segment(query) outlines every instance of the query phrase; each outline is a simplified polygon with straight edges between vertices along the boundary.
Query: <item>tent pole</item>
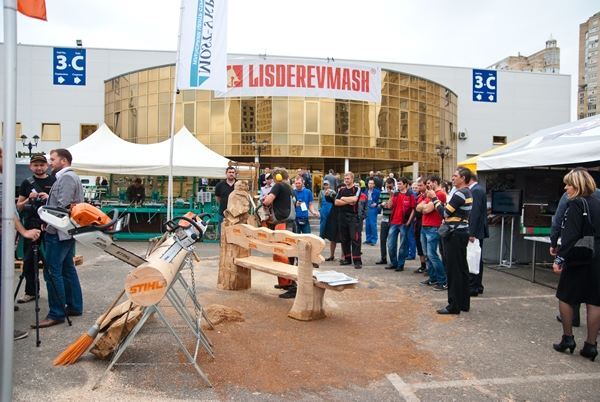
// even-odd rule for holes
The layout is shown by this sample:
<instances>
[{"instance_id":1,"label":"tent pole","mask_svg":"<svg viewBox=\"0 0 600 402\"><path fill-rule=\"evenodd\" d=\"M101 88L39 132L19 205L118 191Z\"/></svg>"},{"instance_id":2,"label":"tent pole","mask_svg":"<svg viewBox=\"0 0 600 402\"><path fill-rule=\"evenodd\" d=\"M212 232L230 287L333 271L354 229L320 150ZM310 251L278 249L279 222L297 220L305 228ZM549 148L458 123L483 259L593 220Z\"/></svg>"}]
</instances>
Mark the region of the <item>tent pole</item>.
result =
<instances>
[{"instance_id":1,"label":"tent pole","mask_svg":"<svg viewBox=\"0 0 600 402\"><path fill-rule=\"evenodd\" d=\"M179 65L181 38L182 24L182 20L184 9L184 2L181 0L180 5L180 14L177 51L175 67L175 72L172 105L171 121L170 142L169 165L168 188L167 213L167 221L172 219L173 215L173 164L174 142L175 126L176 104L176 99L178 90L177 87L177 82Z\"/></svg>"},{"instance_id":2,"label":"tent pole","mask_svg":"<svg viewBox=\"0 0 600 402\"><path fill-rule=\"evenodd\" d=\"M4 71L5 75L3 153L2 170L3 174L2 209L2 247L0 302L1 309L0 314L0 401L12 401L13 371L14 303L12 290L14 282L14 251L15 227L14 223L15 209L14 193L15 183L16 102L17 96L16 82L17 74L17 33L16 0L4 0L4 34L5 52Z\"/></svg>"}]
</instances>

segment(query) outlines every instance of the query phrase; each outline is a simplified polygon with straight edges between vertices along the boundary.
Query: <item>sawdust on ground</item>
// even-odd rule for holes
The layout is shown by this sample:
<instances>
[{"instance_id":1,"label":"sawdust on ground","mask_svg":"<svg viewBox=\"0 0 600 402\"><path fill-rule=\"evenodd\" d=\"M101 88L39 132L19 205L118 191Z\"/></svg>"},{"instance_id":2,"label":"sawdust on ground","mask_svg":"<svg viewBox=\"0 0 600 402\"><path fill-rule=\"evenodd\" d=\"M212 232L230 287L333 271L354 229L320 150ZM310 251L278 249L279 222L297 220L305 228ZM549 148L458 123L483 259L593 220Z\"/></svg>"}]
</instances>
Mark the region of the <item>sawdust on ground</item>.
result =
<instances>
[{"instance_id":1,"label":"sawdust on ground","mask_svg":"<svg viewBox=\"0 0 600 402\"><path fill-rule=\"evenodd\" d=\"M339 293L327 292L326 297L327 318L310 322L302 322L286 317L293 301L277 299L277 293L252 290L235 292L219 291L204 293L202 299L205 304L220 303L240 312L244 322L224 322L213 331L205 331L214 344L215 359L210 359L206 353L200 355L200 363L218 392L236 386L257 392L272 393L325 390L330 387L339 388L351 385L365 386L389 373L434 372L438 370L437 357L427 350L421 349L414 339L417 335L416 321L429 314L413 294L405 295L400 288L393 300L386 300L382 291L364 288Z\"/></svg>"}]
</instances>

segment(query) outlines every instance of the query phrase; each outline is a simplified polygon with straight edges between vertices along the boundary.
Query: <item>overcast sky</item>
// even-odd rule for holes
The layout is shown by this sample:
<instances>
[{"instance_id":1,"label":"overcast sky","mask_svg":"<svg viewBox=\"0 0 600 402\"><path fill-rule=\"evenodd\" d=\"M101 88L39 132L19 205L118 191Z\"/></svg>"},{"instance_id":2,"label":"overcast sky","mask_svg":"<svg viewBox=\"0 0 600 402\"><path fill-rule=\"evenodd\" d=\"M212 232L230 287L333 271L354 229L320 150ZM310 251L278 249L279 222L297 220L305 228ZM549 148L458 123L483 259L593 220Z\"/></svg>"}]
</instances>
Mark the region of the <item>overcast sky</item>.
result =
<instances>
[{"instance_id":1,"label":"overcast sky","mask_svg":"<svg viewBox=\"0 0 600 402\"><path fill-rule=\"evenodd\" d=\"M228 53L239 53L323 57L476 67L486 67L509 55L528 55L542 49L550 36L556 39L561 51L561 74L572 75L572 110L576 99L579 25L600 10L600 2L589 0L373 0L366 1L346 0L229 0L228 21ZM75 46L75 39L82 39L84 47L166 50L176 50L180 0L46 0L48 23L18 15L18 39L19 43L58 46ZM570 114L575 118L575 109Z\"/></svg>"}]
</instances>

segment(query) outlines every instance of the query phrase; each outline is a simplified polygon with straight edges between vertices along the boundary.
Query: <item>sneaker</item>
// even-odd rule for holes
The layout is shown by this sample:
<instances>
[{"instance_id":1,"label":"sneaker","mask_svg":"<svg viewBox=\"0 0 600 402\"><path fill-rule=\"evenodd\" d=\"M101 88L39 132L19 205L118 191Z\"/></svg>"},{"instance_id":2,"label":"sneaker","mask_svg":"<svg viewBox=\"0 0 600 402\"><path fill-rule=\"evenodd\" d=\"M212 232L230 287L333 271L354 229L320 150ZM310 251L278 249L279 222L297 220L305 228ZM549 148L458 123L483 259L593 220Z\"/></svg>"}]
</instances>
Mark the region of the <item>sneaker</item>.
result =
<instances>
[{"instance_id":1,"label":"sneaker","mask_svg":"<svg viewBox=\"0 0 600 402\"><path fill-rule=\"evenodd\" d=\"M18 340L26 338L28 336L28 332L24 331L16 330L14 330L14 335L13 339L16 340Z\"/></svg>"},{"instance_id":2,"label":"sneaker","mask_svg":"<svg viewBox=\"0 0 600 402\"><path fill-rule=\"evenodd\" d=\"M354 268L357 269L362 269L362 264L360 263L356 263L355 265L354 263Z\"/></svg>"},{"instance_id":3,"label":"sneaker","mask_svg":"<svg viewBox=\"0 0 600 402\"><path fill-rule=\"evenodd\" d=\"M421 267L418 268L418 269L414 271L414 273L419 274L423 273L425 272L425 268Z\"/></svg>"},{"instance_id":4,"label":"sneaker","mask_svg":"<svg viewBox=\"0 0 600 402\"><path fill-rule=\"evenodd\" d=\"M376 265L385 265L387 264L387 260L383 259L380 260L375 262Z\"/></svg>"},{"instance_id":5,"label":"sneaker","mask_svg":"<svg viewBox=\"0 0 600 402\"><path fill-rule=\"evenodd\" d=\"M339 265L343 266L347 265L351 265L352 263L352 262L347 260L343 260L341 261L340 261Z\"/></svg>"},{"instance_id":6,"label":"sneaker","mask_svg":"<svg viewBox=\"0 0 600 402\"><path fill-rule=\"evenodd\" d=\"M22 304L30 302L35 300L35 296L31 295L29 295L25 294L23 297L18 299L17 302L18 304Z\"/></svg>"},{"instance_id":7,"label":"sneaker","mask_svg":"<svg viewBox=\"0 0 600 402\"><path fill-rule=\"evenodd\" d=\"M402 266L398 266L395 270L396 272L400 272L404 271L404 265L400 265Z\"/></svg>"},{"instance_id":8,"label":"sneaker","mask_svg":"<svg viewBox=\"0 0 600 402\"><path fill-rule=\"evenodd\" d=\"M446 291L448 289L448 285L446 284L436 284L433 288L433 290L438 291Z\"/></svg>"},{"instance_id":9,"label":"sneaker","mask_svg":"<svg viewBox=\"0 0 600 402\"><path fill-rule=\"evenodd\" d=\"M429 280L421 281L420 284L428 286L432 286L437 285L437 282L431 280L431 279L427 279Z\"/></svg>"},{"instance_id":10,"label":"sneaker","mask_svg":"<svg viewBox=\"0 0 600 402\"><path fill-rule=\"evenodd\" d=\"M394 265L391 265L387 266L383 269L390 270L394 270L398 267L392 266Z\"/></svg>"}]
</instances>

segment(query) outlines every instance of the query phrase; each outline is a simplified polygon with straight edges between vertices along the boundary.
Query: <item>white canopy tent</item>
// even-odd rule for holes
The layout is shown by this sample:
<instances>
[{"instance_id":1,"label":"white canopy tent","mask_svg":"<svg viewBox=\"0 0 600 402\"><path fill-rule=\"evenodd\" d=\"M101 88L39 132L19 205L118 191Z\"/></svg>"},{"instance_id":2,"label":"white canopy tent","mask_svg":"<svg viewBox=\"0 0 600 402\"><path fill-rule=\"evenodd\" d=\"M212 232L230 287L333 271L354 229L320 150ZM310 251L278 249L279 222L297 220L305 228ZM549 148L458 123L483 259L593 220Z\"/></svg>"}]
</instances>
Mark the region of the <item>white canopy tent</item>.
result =
<instances>
[{"instance_id":1,"label":"white canopy tent","mask_svg":"<svg viewBox=\"0 0 600 402\"><path fill-rule=\"evenodd\" d=\"M493 170L542 166L552 166L600 161L600 115L540 130L477 157L477 171Z\"/></svg>"},{"instance_id":2,"label":"white canopy tent","mask_svg":"<svg viewBox=\"0 0 600 402\"><path fill-rule=\"evenodd\" d=\"M73 156L72 168L92 172L117 174L169 176L169 140L152 144L137 144L125 141L113 133L104 123L98 130L84 140L68 148ZM173 175L218 178L224 178L226 169L229 163L228 159L211 150L195 138L184 126L175 136L174 140Z\"/></svg>"}]
</instances>

